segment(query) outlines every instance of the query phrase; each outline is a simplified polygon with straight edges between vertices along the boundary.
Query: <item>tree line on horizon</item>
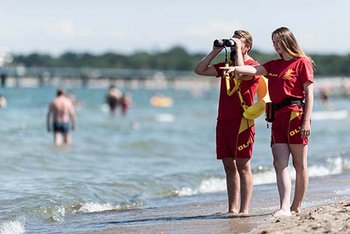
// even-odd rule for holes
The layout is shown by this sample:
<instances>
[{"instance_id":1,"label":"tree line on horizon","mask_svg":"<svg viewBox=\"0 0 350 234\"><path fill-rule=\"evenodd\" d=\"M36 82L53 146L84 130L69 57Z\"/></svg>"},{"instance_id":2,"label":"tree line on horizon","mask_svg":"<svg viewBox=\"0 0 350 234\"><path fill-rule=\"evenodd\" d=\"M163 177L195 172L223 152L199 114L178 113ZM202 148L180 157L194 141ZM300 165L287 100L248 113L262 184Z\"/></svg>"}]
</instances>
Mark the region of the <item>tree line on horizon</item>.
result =
<instances>
[{"instance_id":1,"label":"tree line on horizon","mask_svg":"<svg viewBox=\"0 0 350 234\"><path fill-rule=\"evenodd\" d=\"M13 54L13 60L10 65L22 65L26 67L66 67L81 68L85 67L94 68L132 69L172 70L185 71L192 71L195 66L206 54L204 53L190 53L184 48L180 46L176 46L166 51L161 52L151 53L144 51L135 52L129 55L110 52L101 54L66 52L56 57L47 54L33 53L27 55ZM327 55L309 54L315 63L315 75L320 76L350 76L350 54L344 55L337 55L331 54ZM277 58L277 55L273 53L264 53L256 50L252 50L251 55L254 59L261 63ZM217 57L215 62L222 61L225 57L224 52Z\"/></svg>"}]
</instances>

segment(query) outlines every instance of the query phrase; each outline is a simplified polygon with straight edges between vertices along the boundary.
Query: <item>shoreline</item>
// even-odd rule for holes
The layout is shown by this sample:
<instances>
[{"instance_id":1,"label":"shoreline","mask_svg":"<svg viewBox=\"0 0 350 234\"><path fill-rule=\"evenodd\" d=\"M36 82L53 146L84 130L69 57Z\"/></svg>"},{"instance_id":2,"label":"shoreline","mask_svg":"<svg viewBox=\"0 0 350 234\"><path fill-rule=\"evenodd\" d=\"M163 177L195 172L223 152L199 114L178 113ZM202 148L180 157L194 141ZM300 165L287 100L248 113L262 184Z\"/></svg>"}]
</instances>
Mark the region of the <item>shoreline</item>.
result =
<instances>
[{"instance_id":1,"label":"shoreline","mask_svg":"<svg viewBox=\"0 0 350 234\"><path fill-rule=\"evenodd\" d=\"M174 198L175 202L171 205L161 205L138 209L119 212L112 211L86 214L90 221L76 229L76 233L182 233L271 233L325 233L329 233L350 232L350 226L348 223L350 219L350 192L347 186L350 176L350 172L345 174L315 178L310 178L310 185L304 200L302 212L291 217L284 217L276 218L272 216L272 212L278 208L279 200L276 184L260 185L254 187L253 197L251 205L251 215L246 217L232 217L225 214L227 208L226 193L204 194L195 196ZM84 225L86 228L84 232Z\"/></svg>"}]
</instances>

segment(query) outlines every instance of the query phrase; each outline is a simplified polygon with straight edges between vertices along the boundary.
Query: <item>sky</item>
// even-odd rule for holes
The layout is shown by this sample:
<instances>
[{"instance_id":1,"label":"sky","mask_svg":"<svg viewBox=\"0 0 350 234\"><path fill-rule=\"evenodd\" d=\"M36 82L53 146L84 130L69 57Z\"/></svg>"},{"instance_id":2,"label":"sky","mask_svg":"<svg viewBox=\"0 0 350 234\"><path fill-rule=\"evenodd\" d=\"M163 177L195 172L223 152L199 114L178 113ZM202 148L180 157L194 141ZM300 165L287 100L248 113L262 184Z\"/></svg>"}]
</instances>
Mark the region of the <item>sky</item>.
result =
<instances>
[{"instance_id":1,"label":"sky","mask_svg":"<svg viewBox=\"0 0 350 234\"><path fill-rule=\"evenodd\" d=\"M308 53L327 54L337 54L341 55L350 53L350 13L350 0L335 0L331 1L317 0L295 0L291 1L273 0L244 0L239 1L229 0L225 1L203 0L63 0L0 0L1 7L0 26L0 52L20 54L28 54L34 52L45 53L56 55L69 51L81 53L85 52L99 54L110 52L129 54L137 51L156 52L163 51L175 46L181 46L191 53L202 52L207 53L211 48L214 39L231 37L235 29L244 29L252 33L254 40L253 48L263 52L274 52L271 40L271 33L278 27L285 26L291 29L304 51Z\"/></svg>"}]
</instances>

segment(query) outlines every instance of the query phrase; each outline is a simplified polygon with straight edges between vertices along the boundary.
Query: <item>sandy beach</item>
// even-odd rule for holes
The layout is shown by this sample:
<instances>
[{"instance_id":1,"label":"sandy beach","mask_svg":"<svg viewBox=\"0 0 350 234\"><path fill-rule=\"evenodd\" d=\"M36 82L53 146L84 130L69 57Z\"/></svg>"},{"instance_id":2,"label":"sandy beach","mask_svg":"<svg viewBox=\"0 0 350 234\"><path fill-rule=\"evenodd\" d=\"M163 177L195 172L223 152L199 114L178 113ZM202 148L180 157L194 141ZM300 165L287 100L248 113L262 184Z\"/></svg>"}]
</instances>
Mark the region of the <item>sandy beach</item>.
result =
<instances>
[{"instance_id":1,"label":"sandy beach","mask_svg":"<svg viewBox=\"0 0 350 234\"><path fill-rule=\"evenodd\" d=\"M258 228L250 232L253 233L259 233L263 234L268 233L333 233L350 233L350 198L338 202L320 206L312 207L305 210L300 214L294 215L292 217L276 218L270 217L267 223Z\"/></svg>"}]
</instances>

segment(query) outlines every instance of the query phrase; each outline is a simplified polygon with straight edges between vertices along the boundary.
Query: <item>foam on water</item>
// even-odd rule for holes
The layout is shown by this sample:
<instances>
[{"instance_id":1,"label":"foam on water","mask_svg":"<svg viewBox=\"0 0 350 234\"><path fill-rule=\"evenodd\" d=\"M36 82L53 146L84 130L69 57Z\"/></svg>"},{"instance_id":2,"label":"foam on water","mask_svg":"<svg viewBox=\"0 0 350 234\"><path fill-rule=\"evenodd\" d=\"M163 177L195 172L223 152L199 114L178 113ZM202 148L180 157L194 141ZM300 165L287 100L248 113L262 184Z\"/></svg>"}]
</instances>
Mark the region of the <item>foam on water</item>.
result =
<instances>
[{"instance_id":1,"label":"foam on water","mask_svg":"<svg viewBox=\"0 0 350 234\"><path fill-rule=\"evenodd\" d=\"M350 195L350 188L344 188L346 189L338 190L337 189L336 194L341 195Z\"/></svg>"},{"instance_id":2,"label":"foam on water","mask_svg":"<svg viewBox=\"0 0 350 234\"><path fill-rule=\"evenodd\" d=\"M78 211L78 212L83 213L102 212L101 211L113 210L114 208L111 204L107 203L102 204L90 202L82 205L82 206Z\"/></svg>"},{"instance_id":3,"label":"foam on water","mask_svg":"<svg viewBox=\"0 0 350 234\"><path fill-rule=\"evenodd\" d=\"M221 192L226 190L226 182L225 178L216 178L203 179L198 187L193 189L188 187L184 187L175 192L179 196L188 196L203 193ZM340 174L344 172L344 166L346 167L346 161L342 157L330 158L326 160L329 164L329 168L321 165L317 165L309 166L308 171L310 177L316 177ZM276 176L274 170L269 171L261 172L253 174L253 181L254 185L258 185L276 183ZM294 168L290 164L289 168L291 179L295 180Z\"/></svg>"},{"instance_id":4,"label":"foam on water","mask_svg":"<svg viewBox=\"0 0 350 234\"><path fill-rule=\"evenodd\" d=\"M348 111L346 110L337 110L333 111L314 111L312 114L312 120L340 120L348 118Z\"/></svg>"},{"instance_id":5,"label":"foam on water","mask_svg":"<svg viewBox=\"0 0 350 234\"><path fill-rule=\"evenodd\" d=\"M159 122L174 122L175 120L175 116L173 114L165 113L161 113L163 114L159 114L155 116L155 120Z\"/></svg>"},{"instance_id":6,"label":"foam on water","mask_svg":"<svg viewBox=\"0 0 350 234\"><path fill-rule=\"evenodd\" d=\"M226 183L224 179L218 178L210 178L202 181L198 188L192 189L187 187L180 189L182 190L177 191L177 194L180 196L188 196L197 194L202 193L209 193L223 191L226 189Z\"/></svg>"},{"instance_id":7,"label":"foam on water","mask_svg":"<svg viewBox=\"0 0 350 234\"><path fill-rule=\"evenodd\" d=\"M18 234L25 233L25 228L23 223L19 221L8 221L0 223L0 234Z\"/></svg>"},{"instance_id":8,"label":"foam on water","mask_svg":"<svg viewBox=\"0 0 350 234\"><path fill-rule=\"evenodd\" d=\"M104 203L88 202L88 203L81 204L83 205L75 212L78 213L90 213L107 211L112 210L120 210L135 209L135 208L140 206L144 204L141 202L135 202L127 204L120 204L113 206L112 204L108 203Z\"/></svg>"},{"instance_id":9,"label":"foam on water","mask_svg":"<svg viewBox=\"0 0 350 234\"><path fill-rule=\"evenodd\" d=\"M62 205L55 205L51 207L48 207L42 208L42 211L44 215L45 216L49 219L56 222L61 222L63 221L66 214L66 208Z\"/></svg>"}]
</instances>

